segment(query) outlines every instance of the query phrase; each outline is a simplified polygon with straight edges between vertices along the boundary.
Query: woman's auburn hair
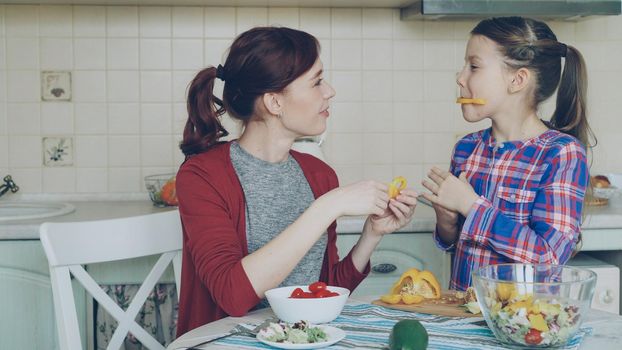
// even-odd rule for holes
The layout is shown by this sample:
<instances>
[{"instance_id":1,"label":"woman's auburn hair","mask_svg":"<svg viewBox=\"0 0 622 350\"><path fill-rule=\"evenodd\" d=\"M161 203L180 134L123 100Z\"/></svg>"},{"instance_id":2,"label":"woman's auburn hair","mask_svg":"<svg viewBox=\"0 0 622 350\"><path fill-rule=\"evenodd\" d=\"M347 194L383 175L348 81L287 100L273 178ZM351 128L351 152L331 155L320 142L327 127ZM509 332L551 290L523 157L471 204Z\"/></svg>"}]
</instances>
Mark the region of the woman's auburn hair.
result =
<instances>
[{"instance_id":1,"label":"woman's auburn hair","mask_svg":"<svg viewBox=\"0 0 622 350\"><path fill-rule=\"evenodd\" d=\"M204 152L217 143L219 139L229 134L223 126L220 118L225 112L245 124L254 116L256 100L265 93L282 92L291 83L310 69L319 57L320 46L318 40L310 34L299 30L283 27L255 27L241 34L232 43L224 65L220 69L210 66L200 71L191 82L188 89L187 107L188 117L184 130L180 147L186 157ZM223 95L222 100L213 94L215 78L224 80Z\"/></svg>"}]
</instances>

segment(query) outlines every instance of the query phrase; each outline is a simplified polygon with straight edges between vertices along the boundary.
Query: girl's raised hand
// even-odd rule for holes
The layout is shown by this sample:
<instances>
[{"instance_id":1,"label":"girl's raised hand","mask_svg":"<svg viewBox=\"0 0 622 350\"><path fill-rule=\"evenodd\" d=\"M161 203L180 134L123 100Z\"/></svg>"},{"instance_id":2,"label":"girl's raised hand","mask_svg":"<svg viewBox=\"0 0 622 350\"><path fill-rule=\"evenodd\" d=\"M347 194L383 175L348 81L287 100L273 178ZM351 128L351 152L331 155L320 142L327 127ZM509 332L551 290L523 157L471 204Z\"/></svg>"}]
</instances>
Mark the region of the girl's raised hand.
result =
<instances>
[{"instance_id":1,"label":"girl's raised hand","mask_svg":"<svg viewBox=\"0 0 622 350\"><path fill-rule=\"evenodd\" d=\"M462 214L466 217L473 203L479 198L468 181L464 172L460 174L460 178L455 177L453 174L433 166L428 175L429 180L422 181L423 186L432 192L422 195L431 202L440 206L450 211L458 212Z\"/></svg>"},{"instance_id":2,"label":"girl's raised hand","mask_svg":"<svg viewBox=\"0 0 622 350\"><path fill-rule=\"evenodd\" d=\"M390 199L386 210L381 215L369 215L368 222L372 231L370 231L378 235L382 235L393 232L406 225L413 217L417 203L417 198L418 194L413 189L407 188L400 191L400 193L395 199Z\"/></svg>"}]
</instances>

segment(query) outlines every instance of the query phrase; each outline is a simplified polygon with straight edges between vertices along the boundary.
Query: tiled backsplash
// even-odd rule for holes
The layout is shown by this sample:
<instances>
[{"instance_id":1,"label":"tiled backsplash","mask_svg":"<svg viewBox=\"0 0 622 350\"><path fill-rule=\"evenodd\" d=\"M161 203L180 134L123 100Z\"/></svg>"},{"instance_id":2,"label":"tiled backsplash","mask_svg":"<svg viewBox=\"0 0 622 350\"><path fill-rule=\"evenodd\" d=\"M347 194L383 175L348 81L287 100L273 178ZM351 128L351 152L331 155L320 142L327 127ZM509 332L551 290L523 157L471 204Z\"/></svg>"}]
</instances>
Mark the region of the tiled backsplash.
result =
<instances>
[{"instance_id":1,"label":"tiled backsplash","mask_svg":"<svg viewBox=\"0 0 622 350\"><path fill-rule=\"evenodd\" d=\"M477 22L444 22L400 21L398 9L256 8L0 5L0 174L11 173L23 193L134 193L144 191L142 179L146 175L176 170L183 158L177 146L185 120L185 88L200 67L219 64L228 45L237 34L255 25L279 24L309 31L320 39L327 78L336 89L324 152L328 161L337 171L343 184L367 177L387 181L395 175L407 176L416 187L431 164L447 167L452 147L457 137L488 124L470 125L463 121L455 101L456 94L455 74L461 66L468 32ZM619 102L622 77L622 16L594 18L579 22L549 22L560 39L576 46L585 54L590 76L590 119L600 141L593 158L593 172L622 172ZM41 101L41 75L42 71L71 72L71 101ZM71 163L44 166L44 138L56 146L62 138L71 144ZM550 103L543 109L543 116L549 115L553 108ZM233 135L237 134L234 123L226 122Z\"/></svg>"}]
</instances>

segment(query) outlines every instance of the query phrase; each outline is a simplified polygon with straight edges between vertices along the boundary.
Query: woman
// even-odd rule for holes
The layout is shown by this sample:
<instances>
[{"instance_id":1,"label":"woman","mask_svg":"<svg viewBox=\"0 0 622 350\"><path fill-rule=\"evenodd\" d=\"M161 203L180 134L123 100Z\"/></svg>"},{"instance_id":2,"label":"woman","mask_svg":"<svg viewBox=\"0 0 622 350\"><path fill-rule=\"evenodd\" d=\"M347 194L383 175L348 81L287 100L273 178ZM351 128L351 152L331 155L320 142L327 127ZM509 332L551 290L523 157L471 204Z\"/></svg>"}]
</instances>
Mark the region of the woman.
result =
<instances>
[{"instance_id":1,"label":"woman","mask_svg":"<svg viewBox=\"0 0 622 350\"><path fill-rule=\"evenodd\" d=\"M324 80L318 41L306 32L285 28L262 27L252 29L242 34L233 42L224 66L210 67L200 71L190 85L188 96L188 119L181 148L187 158L176 177L179 207L184 229L184 252L178 326L178 336L196 327L229 315L240 316L259 304L265 291L281 285L305 285L318 280L353 290L368 273L370 255L383 236L405 225L412 217L416 203L416 192L407 188L395 199L388 198L386 185L373 181L366 181L339 188L335 172L326 164L315 157L289 150L297 137L321 134L326 129L329 101L336 93ZM336 246L336 219L344 215L369 215L358 242L344 259L339 261ZM225 112L242 122L244 130L239 139L231 142L218 142L220 138L228 134L218 118ZM213 95L214 81L218 78L224 81L223 101Z\"/></svg>"}]
</instances>

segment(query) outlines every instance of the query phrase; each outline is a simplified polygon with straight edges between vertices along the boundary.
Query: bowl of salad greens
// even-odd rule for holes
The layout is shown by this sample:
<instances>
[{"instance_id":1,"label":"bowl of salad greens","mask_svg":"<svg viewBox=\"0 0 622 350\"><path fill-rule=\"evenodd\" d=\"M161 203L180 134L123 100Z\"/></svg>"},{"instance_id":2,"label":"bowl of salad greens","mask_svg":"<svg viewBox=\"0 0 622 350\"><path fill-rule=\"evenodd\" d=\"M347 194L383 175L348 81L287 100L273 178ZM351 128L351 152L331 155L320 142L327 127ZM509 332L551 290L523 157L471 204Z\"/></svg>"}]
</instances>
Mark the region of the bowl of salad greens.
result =
<instances>
[{"instance_id":1,"label":"bowl of salad greens","mask_svg":"<svg viewBox=\"0 0 622 350\"><path fill-rule=\"evenodd\" d=\"M575 335L590 307L596 281L596 274L590 270L567 266L544 264L500 264L482 267L473 272L473 283L479 304L487 324L499 341L512 347L523 347L534 348L563 346Z\"/></svg>"}]
</instances>

